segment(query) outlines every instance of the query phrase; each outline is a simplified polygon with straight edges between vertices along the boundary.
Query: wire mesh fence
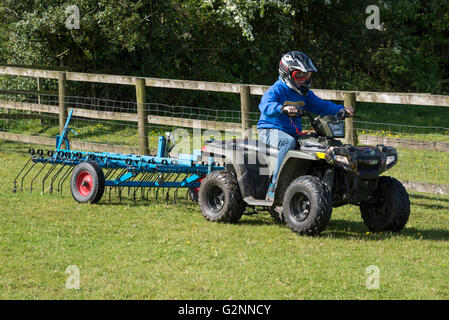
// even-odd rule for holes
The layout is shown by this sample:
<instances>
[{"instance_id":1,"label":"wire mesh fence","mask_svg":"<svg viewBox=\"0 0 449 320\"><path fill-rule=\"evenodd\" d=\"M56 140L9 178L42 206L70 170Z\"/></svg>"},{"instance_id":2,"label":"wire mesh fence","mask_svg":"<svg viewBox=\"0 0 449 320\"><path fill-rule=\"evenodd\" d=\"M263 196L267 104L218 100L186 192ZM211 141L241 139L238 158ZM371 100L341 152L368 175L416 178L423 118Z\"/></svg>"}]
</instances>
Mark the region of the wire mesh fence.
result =
<instances>
[{"instance_id":1,"label":"wire mesh fence","mask_svg":"<svg viewBox=\"0 0 449 320\"><path fill-rule=\"evenodd\" d=\"M396 147L399 154L399 163L387 173L401 180L449 187L449 128L435 126L418 126L354 120L359 145L373 145L382 144ZM182 147L181 153L187 153L212 138L218 140L224 139L243 138L241 110L234 106L227 108L216 109L194 106L176 105L151 102L143 104L148 120L147 129L150 153L155 154L157 149L158 137L170 132L176 142L188 143ZM78 135L71 134L71 141L82 143L84 147L96 151L101 146L114 146L130 153L137 153L139 149L137 102L106 99L94 97L66 96L64 102L68 109L76 110L70 126ZM54 138L59 132L59 96L55 94L34 93L26 91L2 90L0 94L0 152L25 152L31 144L40 143L50 146L54 144ZM250 139L258 139L257 124L260 114L258 110L247 113ZM303 130L310 130L310 124L307 119L303 119ZM23 136L44 138L32 143ZM200 133L200 141L194 141L194 133ZM441 191L438 196L449 201ZM16 136L8 136L8 134L20 135L20 139Z\"/></svg>"}]
</instances>

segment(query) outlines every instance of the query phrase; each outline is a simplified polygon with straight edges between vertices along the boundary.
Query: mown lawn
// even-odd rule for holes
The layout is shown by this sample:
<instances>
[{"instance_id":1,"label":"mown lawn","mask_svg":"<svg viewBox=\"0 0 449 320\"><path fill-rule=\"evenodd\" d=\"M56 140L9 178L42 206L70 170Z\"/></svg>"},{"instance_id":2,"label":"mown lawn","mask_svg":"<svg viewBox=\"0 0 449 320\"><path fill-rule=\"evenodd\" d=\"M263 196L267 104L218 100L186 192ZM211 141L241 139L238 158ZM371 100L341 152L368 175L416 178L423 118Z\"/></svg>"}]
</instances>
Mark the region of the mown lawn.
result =
<instances>
[{"instance_id":1,"label":"mown lawn","mask_svg":"<svg viewBox=\"0 0 449 320\"><path fill-rule=\"evenodd\" d=\"M404 230L398 233L371 234L362 222L357 206L347 206L335 209L329 228L318 237L304 237L294 234L285 226L274 221L268 214L246 215L237 224L219 224L206 221L195 204L185 200L175 205L162 202L109 202L104 199L97 205L79 205L72 198L67 189L63 196L27 192L12 193L12 181L26 160L26 155L0 153L2 166L0 188L0 299L449 299L449 197L411 194L412 210L409 222ZM70 275L65 270L70 266L76 266L80 272L80 289L67 289L66 282ZM375 265L379 271L379 289L367 289L367 267Z\"/></svg>"}]
</instances>

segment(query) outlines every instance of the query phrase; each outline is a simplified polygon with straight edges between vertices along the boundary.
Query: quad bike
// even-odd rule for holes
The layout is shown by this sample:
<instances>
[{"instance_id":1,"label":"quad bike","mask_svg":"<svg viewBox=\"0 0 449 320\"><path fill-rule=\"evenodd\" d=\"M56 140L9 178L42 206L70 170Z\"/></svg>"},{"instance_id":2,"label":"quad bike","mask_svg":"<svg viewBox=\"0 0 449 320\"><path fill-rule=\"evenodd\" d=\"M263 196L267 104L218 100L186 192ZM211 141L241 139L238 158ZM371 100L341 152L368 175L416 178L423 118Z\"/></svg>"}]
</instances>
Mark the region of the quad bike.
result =
<instances>
[{"instance_id":1,"label":"quad bike","mask_svg":"<svg viewBox=\"0 0 449 320\"><path fill-rule=\"evenodd\" d=\"M343 143L336 139L345 137L344 119L352 116L345 112L335 115L315 116L303 109L298 109L298 114L310 118L312 132L297 138L297 148L288 152L281 165L275 188L274 200L269 201L265 199L277 159L278 150L257 140L208 141L203 150L215 158L220 157L225 161L225 170L213 171L206 176L200 185L198 200L203 216L210 221L219 222L238 222L247 207L264 207L276 219L284 222L295 233L315 236L325 230L331 218L332 208L350 204L359 206L362 218L369 230L374 232L402 230L408 221L410 210L409 194L401 183L393 177L379 176L398 162L397 151L392 147L382 145L372 146L355 146Z\"/></svg>"}]
</instances>

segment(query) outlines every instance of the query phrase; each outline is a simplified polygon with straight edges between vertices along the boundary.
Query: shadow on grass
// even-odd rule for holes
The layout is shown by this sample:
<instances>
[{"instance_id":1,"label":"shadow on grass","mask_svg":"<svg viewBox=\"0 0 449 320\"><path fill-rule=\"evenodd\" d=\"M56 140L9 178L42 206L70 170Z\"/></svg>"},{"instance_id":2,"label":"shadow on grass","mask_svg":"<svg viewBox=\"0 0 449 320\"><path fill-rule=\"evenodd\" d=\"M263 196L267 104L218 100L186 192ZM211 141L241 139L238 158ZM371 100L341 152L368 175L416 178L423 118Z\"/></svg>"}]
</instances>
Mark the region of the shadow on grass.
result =
<instances>
[{"instance_id":1,"label":"shadow on grass","mask_svg":"<svg viewBox=\"0 0 449 320\"><path fill-rule=\"evenodd\" d=\"M427 208L429 209L438 210L442 210L449 211L449 197L445 196L433 195L417 194L413 193L409 195L412 203L414 205Z\"/></svg>"},{"instance_id":2,"label":"shadow on grass","mask_svg":"<svg viewBox=\"0 0 449 320\"><path fill-rule=\"evenodd\" d=\"M263 216L261 216L257 219L243 219L237 222L236 224L239 225L248 225L259 226L264 225L268 226L271 225L281 225L281 223L277 221L270 217Z\"/></svg>"},{"instance_id":3,"label":"shadow on grass","mask_svg":"<svg viewBox=\"0 0 449 320\"><path fill-rule=\"evenodd\" d=\"M445 229L417 229L406 225L404 229L398 232L391 232L391 231L379 233L374 232L370 232L363 222L357 222L340 219L332 219L324 232L320 236L325 238L353 240L377 241L390 239L393 238L406 238L420 240L449 241L449 230ZM287 226L283 223L274 219L268 215L263 215L251 216L255 218L250 218L242 219L235 224L240 225L251 225L256 226L267 225Z\"/></svg>"},{"instance_id":4,"label":"shadow on grass","mask_svg":"<svg viewBox=\"0 0 449 320\"><path fill-rule=\"evenodd\" d=\"M196 208L197 206L188 199L179 199L175 202L172 200L167 201L163 200L149 199L137 199L134 201L129 198L124 198L120 201L119 199L114 197L110 202L106 195L106 197L100 201L97 205L102 206L121 206L126 207L124 206L135 207L144 207L152 205L162 205L175 208L175 207L180 206L184 209Z\"/></svg>"},{"instance_id":5,"label":"shadow on grass","mask_svg":"<svg viewBox=\"0 0 449 320\"><path fill-rule=\"evenodd\" d=\"M431 200L436 201L449 201L449 196L445 196L434 194L415 193L411 193L409 194L410 198L423 199Z\"/></svg>"},{"instance_id":6,"label":"shadow on grass","mask_svg":"<svg viewBox=\"0 0 449 320\"><path fill-rule=\"evenodd\" d=\"M362 221L353 221L341 219L332 219L326 229L320 236L326 238L352 240L376 241L385 240L393 238L404 238L420 240L449 241L449 229L418 229L406 226L402 231L396 232L385 232L379 233L371 232ZM179 197L175 204L172 197L168 202L160 198L157 200L153 198L141 200L139 196L135 201L125 196L121 201L114 195L109 203L107 194L105 194L103 199L98 205L103 206L120 206L143 207L154 204L175 208L180 206L184 209L200 211L198 205L190 200L184 195ZM246 214L234 225L251 226L281 226L287 228L284 223L274 219L267 212L260 212L253 215L251 211L250 214ZM413 195L411 198L441 201L430 197L418 195ZM431 205L433 209L439 206ZM415 204L420 205L428 206L426 204ZM447 208L442 206L443 210Z\"/></svg>"},{"instance_id":7,"label":"shadow on grass","mask_svg":"<svg viewBox=\"0 0 449 320\"><path fill-rule=\"evenodd\" d=\"M378 233L370 232L363 222L357 222L337 219L333 219L330 223L323 235L330 238L347 239L351 238L352 239L369 240L376 241L393 238L406 238L440 241L449 241L449 230L441 229L417 229L406 225L404 229L398 232L386 232Z\"/></svg>"}]
</instances>

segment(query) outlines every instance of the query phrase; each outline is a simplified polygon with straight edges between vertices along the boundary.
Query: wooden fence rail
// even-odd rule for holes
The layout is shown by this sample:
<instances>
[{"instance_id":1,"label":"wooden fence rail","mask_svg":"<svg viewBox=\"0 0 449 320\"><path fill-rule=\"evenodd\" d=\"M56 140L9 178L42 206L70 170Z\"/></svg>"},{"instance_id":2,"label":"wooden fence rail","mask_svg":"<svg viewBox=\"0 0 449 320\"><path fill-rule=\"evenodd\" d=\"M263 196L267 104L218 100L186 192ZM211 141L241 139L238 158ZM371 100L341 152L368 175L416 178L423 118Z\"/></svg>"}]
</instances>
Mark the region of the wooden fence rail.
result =
<instances>
[{"instance_id":1,"label":"wooden fence rail","mask_svg":"<svg viewBox=\"0 0 449 320\"><path fill-rule=\"evenodd\" d=\"M251 95L262 95L268 88L268 86L258 85L250 85L227 83L166 79L159 78L139 77L116 75L95 74L72 72L65 72L67 81L95 82L100 83L131 85L135 85L135 78L144 78L146 86L165 88L183 89L194 90L224 92L240 94L242 85L249 86ZM438 106L449 107L449 96L439 95L435 95L424 93L396 93L374 92L358 91L326 90L314 89L315 93L322 98L331 100L344 101L345 95L351 92L355 93L357 102L372 102L377 103L400 104ZM32 68L4 66L0 65L0 75L7 75L48 78L51 79L58 79L58 75L60 71L45 70Z\"/></svg>"},{"instance_id":2,"label":"wooden fence rail","mask_svg":"<svg viewBox=\"0 0 449 320\"><path fill-rule=\"evenodd\" d=\"M397 138L385 136L363 135L354 135L353 139L357 139L360 144L371 145L382 144L407 149L449 152L449 142L431 141L425 141L413 139ZM241 131L242 125L238 123L203 120L197 120L185 118L177 118L162 116L146 115L146 123L170 126L174 127L197 128L201 126L202 129L208 130L231 131L236 133ZM135 113L91 110L78 108L74 108L74 116L92 119L133 122L139 123L139 115ZM0 100L0 106L5 109L10 110L30 111L51 114L59 114L59 106L2 100ZM9 119L20 115L8 114L3 118ZM245 134L247 136L249 132L255 132L256 129L254 125L250 131L246 131ZM28 115L30 116L39 117L38 115Z\"/></svg>"},{"instance_id":3,"label":"wooden fence rail","mask_svg":"<svg viewBox=\"0 0 449 320\"><path fill-rule=\"evenodd\" d=\"M251 132L250 122L247 117L251 109L249 95L261 95L267 90L268 86L213 82L182 80L127 76L119 75L96 74L62 71L47 70L32 68L0 65L0 75L35 77L40 82L44 78L57 79L59 88L59 108L60 128L64 125L67 114L67 107L64 103L66 81L77 81L129 85L136 86L136 99L144 99L144 86L181 89L209 91L224 92L240 94L241 100L241 131L244 137L246 132ZM443 106L449 107L449 96L408 93L392 93L314 89L315 93L323 99L342 101L347 105L354 107L356 102L368 102L398 104ZM139 132L141 136L139 140L139 148L144 153L148 153L148 146L146 141L145 130L146 116L145 112L139 112ZM357 145L357 138L354 124L351 119L347 119L346 125L350 130L347 142Z\"/></svg>"}]
</instances>

